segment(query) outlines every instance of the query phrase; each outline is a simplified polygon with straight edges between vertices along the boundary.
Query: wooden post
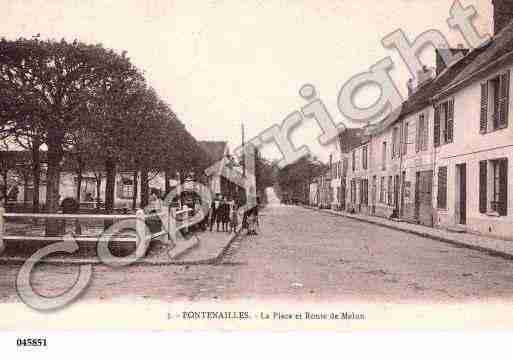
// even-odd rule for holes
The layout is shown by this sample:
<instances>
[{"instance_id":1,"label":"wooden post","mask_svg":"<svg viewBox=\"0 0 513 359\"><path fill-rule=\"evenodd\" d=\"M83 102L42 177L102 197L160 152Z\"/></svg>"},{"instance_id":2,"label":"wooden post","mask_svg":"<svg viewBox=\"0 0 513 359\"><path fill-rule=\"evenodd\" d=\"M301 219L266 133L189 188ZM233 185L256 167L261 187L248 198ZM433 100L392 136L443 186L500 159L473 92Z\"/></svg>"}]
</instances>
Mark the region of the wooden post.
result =
<instances>
[{"instance_id":1,"label":"wooden post","mask_svg":"<svg viewBox=\"0 0 513 359\"><path fill-rule=\"evenodd\" d=\"M168 240L170 243L173 239L174 234L173 232L175 228L175 212L174 207L170 206L168 206L168 221L167 226L168 236Z\"/></svg>"},{"instance_id":2,"label":"wooden post","mask_svg":"<svg viewBox=\"0 0 513 359\"><path fill-rule=\"evenodd\" d=\"M185 227L185 231L183 231L187 234L189 231L189 210L187 205L187 210L185 212L184 219Z\"/></svg>"},{"instance_id":3,"label":"wooden post","mask_svg":"<svg viewBox=\"0 0 513 359\"><path fill-rule=\"evenodd\" d=\"M0 205L0 255L5 249L4 234L4 215L5 211L4 207L1 207Z\"/></svg>"},{"instance_id":4,"label":"wooden post","mask_svg":"<svg viewBox=\"0 0 513 359\"><path fill-rule=\"evenodd\" d=\"M146 237L146 230L145 215L143 209L138 209L136 212L136 230L138 241L137 240L136 254L137 258L142 258L146 251L147 246L146 245L147 240Z\"/></svg>"}]
</instances>

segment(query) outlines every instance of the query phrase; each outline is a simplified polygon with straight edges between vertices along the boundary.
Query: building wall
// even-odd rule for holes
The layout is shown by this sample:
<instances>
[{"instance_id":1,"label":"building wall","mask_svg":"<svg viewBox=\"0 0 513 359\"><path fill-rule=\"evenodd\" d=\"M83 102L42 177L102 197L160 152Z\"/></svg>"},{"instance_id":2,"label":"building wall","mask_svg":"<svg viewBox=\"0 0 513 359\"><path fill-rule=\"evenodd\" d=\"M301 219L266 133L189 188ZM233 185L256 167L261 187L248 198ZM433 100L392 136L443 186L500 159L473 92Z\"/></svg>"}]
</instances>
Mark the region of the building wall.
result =
<instances>
[{"instance_id":1,"label":"building wall","mask_svg":"<svg viewBox=\"0 0 513 359\"><path fill-rule=\"evenodd\" d=\"M349 160L346 193L348 208L363 212L386 217L390 216L396 207L396 203L389 204L388 181L391 176L394 180L399 176L399 200L402 204L401 218L416 222L419 218L416 208L416 198L417 174L421 173L432 178L431 195L431 204L422 207L423 215L433 219L433 226L445 228L460 226L460 205L458 165L466 164L466 223L463 227L469 232L508 238L513 238L513 80L509 85L509 106L508 127L484 134L480 134L481 83L495 77L508 69L500 68L492 75L463 89L450 97L454 99L454 118L453 139L451 143L434 146L434 109L432 105L407 116L399 122L378 133L372 135L369 146L369 169L363 171L361 161L361 145L355 148L356 169L352 170L352 151L345 154ZM499 216L495 212L479 213L479 162L507 158L507 216ZM447 167L447 208L437 209L438 193L438 171L439 167ZM403 134L405 152L392 158L392 134L394 126L400 126L404 129L407 122L408 135ZM417 128L421 113L426 121L427 135L426 148L417 150ZM362 178L369 180L369 208L361 207L360 188ZM355 200L351 203L351 180L357 183ZM376 202L374 207L372 192L373 176L376 176ZM385 197L380 201L381 178L385 180ZM387 142L386 165L383 169L383 141ZM488 189L488 203L492 200ZM404 183L400 182L404 172Z\"/></svg>"},{"instance_id":2,"label":"building wall","mask_svg":"<svg viewBox=\"0 0 513 359\"><path fill-rule=\"evenodd\" d=\"M60 200L69 197L76 198L76 183L75 181L76 175L68 172L62 172L60 179L60 189L59 187ZM118 187L122 178L122 173L116 174L115 187L115 199L114 204L115 208L131 207L132 203L132 198L123 198L119 196ZM150 188L155 188L159 189L163 192L165 188L165 180L164 175L160 174L150 179L149 184ZM46 185L41 183L39 196L42 206L46 201ZM100 191L100 197L104 203L106 182L105 178L102 178L102 181ZM86 183L86 178L92 178L94 177L93 173L84 172L83 176L82 189L84 190ZM24 194L24 186L19 186L18 202L23 202ZM96 198L96 183L93 183L90 187L93 197ZM141 192L140 177L137 186L138 198ZM137 205L141 202L138 200Z\"/></svg>"},{"instance_id":3,"label":"building wall","mask_svg":"<svg viewBox=\"0 0 513 359\"><path fill-rule=\"evenodd\" d=\"M318 186L317 182L314 182L309 184L309 205L313 206L317 206L318 204Z\"/></svg>"},{"instance_id":4,"label":"building wall","mask_svg":"<svg viewBox=\"0 0 513 359\"><path fill-rule=\"evenodd\" d=\"M467 218L466 227L468 231L501 237L513 237L513 110L512 101L513 89L511 79L509 86L510 90L508 127L484 134L480 134L480 117L481 83L506 70L506 68L500 68L497 72L480 82L475 83L460 91L454 95L454 139L453 143L438 147L436 153L436 167L435 176L437 176L439 167L447 166L447 209L436 209L436 225L443 227L457 226L459 221L458 182L456 166L462 164L466 164L467 170L467 189L466 194L467 204L466 208ZM505 157L508 161L508 183L507 216L498 217L491 213L479 213L479 162L485 160L493 160ZM434 192L436 197L437 178L435 178L435 188Z\"/></svg>"}]
</instances>

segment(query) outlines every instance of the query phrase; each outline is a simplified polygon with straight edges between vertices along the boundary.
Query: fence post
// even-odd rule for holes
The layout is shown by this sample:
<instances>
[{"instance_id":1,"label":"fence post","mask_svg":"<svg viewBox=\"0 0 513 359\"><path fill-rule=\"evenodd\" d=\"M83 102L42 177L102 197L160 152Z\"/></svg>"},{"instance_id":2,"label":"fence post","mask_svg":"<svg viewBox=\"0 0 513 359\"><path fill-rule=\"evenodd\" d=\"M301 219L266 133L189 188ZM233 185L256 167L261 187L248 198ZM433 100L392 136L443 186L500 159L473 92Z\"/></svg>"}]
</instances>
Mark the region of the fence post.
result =
<instances>
[{"instance_id":1,"label":"fence post","mask_svg":"<svg viewBox=\"0 0 513 359\"><path fill-rule=\"evenodd\" d=\"M170 243L173 239L173 237L174 233L171 232L175 229L174 220L174 215L175 217L174 209L172 206L168 206L168 221L167 226L168 236L168 240Z\"/></svg>"},{"instance_id":2,"label":"fence post","mask_svg":"<svg viewBox=\"0 0 513 359\"><path fill-rule=\"evenodd\" d=\"M189 211L188 206L186 211L185 212L184 219L185 227L185 231L183 232L188 233L189 231Z\"/></svg>"},{"instance_id":3,"label":"fence post","mask_svg":"<svg viewBox=\"0 0 513 359\"><path fill-rule=\"evenodd\" d=\"M5 248L5 243L3 238L4 236L4 218L5 208L2 206L0 206L0 254L3 253L3 252Z\"/></svg>"},{"instance_id":4,"label":"fence post","mask_svg":"<svg viewBox=\"0 0 513 359\"><path fill-rule=\"evenodd\" d=\"M136 255L138 258L142 258L146 250L146 230L145 215L143 209L138 209L136 212L136 231L138 239L136 249Z\"/></svg>"}]
</instances>

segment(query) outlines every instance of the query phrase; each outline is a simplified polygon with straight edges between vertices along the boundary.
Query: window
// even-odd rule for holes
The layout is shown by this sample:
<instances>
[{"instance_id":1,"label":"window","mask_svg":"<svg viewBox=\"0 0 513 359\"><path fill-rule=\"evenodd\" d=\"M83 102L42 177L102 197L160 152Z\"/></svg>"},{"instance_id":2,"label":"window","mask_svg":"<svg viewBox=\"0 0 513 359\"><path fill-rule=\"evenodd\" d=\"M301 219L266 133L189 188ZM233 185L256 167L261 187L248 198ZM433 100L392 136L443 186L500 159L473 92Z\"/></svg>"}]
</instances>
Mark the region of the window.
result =
<instances>
[{"instance_id":1,"label":"window","mask_svg":"<svg viewBox=\"0 0 513 359\"><path fill-rule=\"evenodd\" d=\"M368 205L368 179L363 179L361 180L360 197L360 202L365 205Z\"/></svg>"},{"instance_id":2,"label":"window","mask_svg":"<svg viewBox=\"0 0 513 359\"><path fill-rule=\"evenodd\" d=\"M497 160L485 161L480 161L479 186L479 209L481 213L486 213L491 212L503 216L507 216L507 197L508 163L507 159L495 159ZM488 197L490 200L488 203Z\"/></svg>"},{"instance_id":3,"label":"window","mask_svg":"<svg viewBox=\"0 0 513 359\"><path fill-rule=\"evenodd\" d=\"M133 198L134 194L134 185L133 178L130 176L126 175L122 175L121 179L118 184L119 184L118 191L118 197L121 198L125 199L129 199Z\"/></svg>"},{"instance_id":4,"label":"window","mask_svg":"<svg viewBox=\"0 0 513 359\"><path fill-rule=\"evenodd\" d=\"M381 178L380 185L380 202L383 203L385 202L385 177L382 176Z\"/></svg>"},{"instance_id":5,"label":"window","mask_svg":"<svg viewBox=\"0 0 513 359\"><path fill-rule=\"evenodd\" d=\"M438 188L437 203L437 207L440 209L446 209L447 207L447 167L439 167L438 172Z\"/></svg>"},{"instance_id":6,"label":"window","mask_svg":"<svg viewBox=\"0 0 513 359\"><path fill-rule=\"evenodd\" d=\"M394 127L393 129L392 136L392 149L391 158L393 159L398 155L399 151L399 129L398 127Z\"/></svg>"},{"instance_id":7,"label":"window","mask_svg":"<svg viewBox=\"0 0 513 359\"><path fill-rule=\"evenodd\" d=\"M417 124L416 141L416 152L423 151L427 150L428 138L428 129L427 122L425 118L425 114L420 114L418 120Z\"/></svg>"},{"instance_id":8,"label":"window","mask_svg":"<svg viewBox=\"0 0 513 359\"><path fill-rule=\"evenodd\" d=\"M364 146L362 149L362 167L365 171L367 169L368 165L368 150L367 146Z\"/></svg>"},{"instance_id":9,"label":"window","mask_svg":"<svg viewBox=\"0 0 513 359\"><path fill-rule=\"evenodd\" d=\"M434 145L437 146L453 142L454 118L454 99L451 99L440 104L435 107L434 138Z\"/></svg>"},{"instance_id":10,"label":"window","mask_svg":"<svg viewBox=\"0 0 513 359\"><path fill-rule=\"evenodd\" d=\"M382 169L383 171L386 170L387 151L387 143L385 142L383 142L382 147Z\"/></svg>"},{"instance_id":11,"label":"window","mask_svg":"<svg viewBox=\"0 0 513 359\"><path fill-rule=\"evenodd\" d=\"M485 133L508 127L509 98L510 76L510 70L489 80L481 85L481 103L480 126L480 133Z\"/></svg>"},{"instance_id":12,"label":"window","mask_svg":"<svg viewBox=\"0 0 513 359\"><path fill-rule=\"evenodd\" d=\"M351 202L354 203L356 202L356 184L355 180L351 180Z\"/></svg>"},{"instance_id":13,"label":"window","mask_svg":"<svg viewBox=\"0 0 513 359\"><path fill-rule=\"evenodd\" d=\"M356 154L354 150L352 152L352 171L354 172L356 169Z\"/></svg>"},{"instance_id":14,"label":"window","mask_svg":"<svg viewBox=\"0 0 513 359\"><path fill-rule=\"evenodd\" d=\"M344 178L347 174L348 170L348 159L349 158L345 157L343 159L343 167L342 169Z\"/></svg>"}]
</instances>

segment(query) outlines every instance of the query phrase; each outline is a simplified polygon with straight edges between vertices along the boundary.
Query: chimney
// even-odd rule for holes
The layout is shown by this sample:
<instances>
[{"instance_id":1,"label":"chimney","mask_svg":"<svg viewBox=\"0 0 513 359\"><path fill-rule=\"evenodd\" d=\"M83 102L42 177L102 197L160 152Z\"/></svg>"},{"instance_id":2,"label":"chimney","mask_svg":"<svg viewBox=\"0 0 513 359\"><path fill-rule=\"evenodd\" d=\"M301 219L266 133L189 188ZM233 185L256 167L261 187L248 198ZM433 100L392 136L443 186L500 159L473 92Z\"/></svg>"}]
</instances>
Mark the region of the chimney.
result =
<instances>
[{"instance_id":1,"label":"chimney","mask_svg":"<svg viewBox=\"0 0 513 359\"><path fill-rule=\"evenodd\" d=\"M435 75L434 73L434 69L424 66L422 70L420 70L417 74L417 84L416 89L420 88L429 82L434 79Z\"/></svg>"},{"instance_id":2,"label":"chimney","mask_svg":"<svg viewBox=\"0 0 513 359\"><path fill-rule=\"evenodd\" d=\"M513 20L513 0L492 0L493 5L494 9L493 17L494 25L494 34L497 34Z\"/></svg>"},{"instance_id":3,"label":"chimney","mask_svg":"<svg viewBox=\"0 0 513 359\"><path fill-rule=\"evenodd\" d=\"M469 49L465 49L463 44L458 44L457 48L445 49L435 49L436 59L436 76L437 76L447 68L447 66L444 60L444 56L450 52L453 56L458 54L458 53L464 56L468 55Z\"/></svg>"},{"instance_id":4,"label":"chimney","mask_svg":"<svg viewBox=\"0 0 513 359\"><path fill-rule=\"evenodd\" d=\"M415 91L415 87L414 80L410 78L407 83L408 93L408 97L410 97Z\"/></svg>"}]
</instances>

